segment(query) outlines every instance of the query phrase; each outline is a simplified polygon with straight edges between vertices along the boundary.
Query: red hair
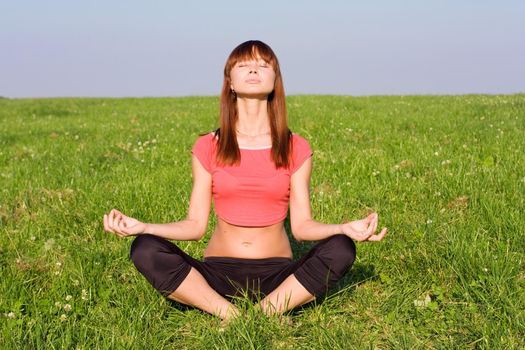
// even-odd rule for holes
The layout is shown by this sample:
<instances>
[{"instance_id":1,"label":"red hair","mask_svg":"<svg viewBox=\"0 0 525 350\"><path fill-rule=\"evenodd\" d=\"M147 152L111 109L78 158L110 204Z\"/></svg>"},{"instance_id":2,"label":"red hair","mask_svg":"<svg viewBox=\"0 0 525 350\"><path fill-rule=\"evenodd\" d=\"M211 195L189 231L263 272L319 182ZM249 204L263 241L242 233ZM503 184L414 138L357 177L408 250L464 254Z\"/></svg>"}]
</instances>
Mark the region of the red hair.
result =
<instances>
[{"instance_id":1,"label":"red hair","mask_svg":"<svg viewBox=\"0 0 525 350\"><path fill-rule=\"evenodd\" d=\"M289 167L289 155L292 151L292 134L288 126L283 82L277 57L271 48L266 44L257 40L251 40L241 44L232 51L226 62L224 70L224 80L220 100L220 114L219 119L220 127L214 133L218 137L217 162L226 165L234 165L240 163L240 153L236 137L235 127L238 120L238 114L236 100L236 95L231 89L231 71L237 62L254 59L261 58L273 67L275 74L274 90L268 95L268 113L271 131L272 144L271 157L277 168L282 167Z\"/></svg>"}]
</instances>

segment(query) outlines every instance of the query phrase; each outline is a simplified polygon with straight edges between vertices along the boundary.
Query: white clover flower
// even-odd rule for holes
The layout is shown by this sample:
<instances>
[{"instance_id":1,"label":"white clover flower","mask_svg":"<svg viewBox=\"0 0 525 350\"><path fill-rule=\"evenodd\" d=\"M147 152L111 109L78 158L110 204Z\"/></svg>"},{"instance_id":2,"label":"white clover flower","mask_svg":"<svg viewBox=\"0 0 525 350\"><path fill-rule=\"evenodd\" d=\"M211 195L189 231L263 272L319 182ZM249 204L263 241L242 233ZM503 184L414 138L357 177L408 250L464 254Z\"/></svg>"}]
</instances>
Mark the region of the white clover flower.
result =
<instances>
[{"instance_id":1,"label":"white clover flower","mask_svg":"<svg viewBox=\"0 0 525 350\"><path fill-rule=\"evenodd\" d=\"M66 304L64 305L64 309L66 312L70 312L72 310L72 306L70 304Z\"/></svg>"},{"instance_id":2,"label":"white clover flower","mask_svg":"<svg viewBox=\"0 0 525 350\"><path fill-rule=\"evenodd\" d=\"M11 319L15 319L16 318L16 314L13 312L9 312L7 315L7 317Z\"/></svg>"},{"instance_id":3,"label":"white clover flower","mask_svg":"<svg viewBox=\"0 0 525 350\"><path fill-rule=\"evenodd\" d=\"M75 286L79 286L80 282L80 281L76 279L74 280L73 281L73 285Z\"/></svg>"},{"instance_id":4,"label":"white clover flower","mask_svg":"<svg viewBox=\"0 0 525 350\"><path fill-rule=\"evenodd\" d=\"M488 272L488 268L483 268L484 273L485 272Z\"/></svg>"},{"instance_id":5,"label":"white clover flower","mask_svg":"<svg viewBox=\"0 0 525 350\"><path fill-rule=\"evenodd\" d=\"M31 241L35 241L36 239L36 237L35 236L31 236L30 239Z\"/></svg>"},{"instance_id":6,"label":"white clover flower","mask_svg":"<svg viewBox=\"0 0 525 350\"><path fill-rule=\"evenodd\" d=\"M55 242L56 241L52 238L51 238L47 240L44 245L44 250L48 251L52 249L53 249Z\"/></svg>"},{"instance_id":7,"label":"white clover flower","mask_svg":"<svg viewBox=\"0 0 525 350\"><path fill-rule=\"evenodd\" d=\"M81 296L82 300L87 300L88 298L88 294L87 290L83 289L82 290Z\"/></svg>"},{"instance_id":8,"label":"white clover flower","mask_svg":"<svg viewBox=\"0 0 525 350\"><path fill-rule=\"evenodd\" d=\"M61 303L57 301L56 303L55 301L55 307L60 308L62 307L62 304Z\"/></svg>"},{"instance_id":9,"label":"white clover flower","mask_svg":"<svg viewBox=\"0 0 525 350\"><path fill-rule=\"evenodd\" d=\"M427 219L426 223L428 224L432 224L434 222L430 219Z\"/></svg>"},{"instance_id":10,"label":"white clover flower","mask_svg":"<svg viewBox=\"0 0 525 350\"><path fill-rule=\"evenodd\" d=\"M427 295L423 298L418 299L414 300L414 306L421 308L426 307L430 304L431 300L431 299L430 295L426 294Z\"/></svg>"},{"instance_id":11,"label":"white clover flower","mask_svg":"<svg viewBox=\"0 0 525 350\"><path fill-rule=\"evenodd\" d=\"M66 301L70 301L73 297L71 295L67 295L65 298Z\"/></svg>"},{"instance_id":12,"label":"white clover flower","mask_svg":"<svg viewBox=\"0 0 525 350\"><path fill-rule=\"evenodd\" d=\"M60 317L60 320L63 322L67 320L67 316L64 314L63 313Z\"/></svg>"},{"instance_id":13,"label":"white clover flower","mask_svg":"<svg viewBox=\"0 0 525 350\"><path fill-rule=\"evenodd\" d=\"M58 270L53 273L58 276L58 274L59 276L61 272Z\"/></svg>"},{"instance_id":14,"label":"white clover flower","mask_svg":"<svg viewBox=\"0 0 525 350\"><path fill-rule=\"evenodd\" d=\"M61 267L62 265L62 263L61 262L57 262L55 265L58 267Z\"/></svg>"}]
</instances>

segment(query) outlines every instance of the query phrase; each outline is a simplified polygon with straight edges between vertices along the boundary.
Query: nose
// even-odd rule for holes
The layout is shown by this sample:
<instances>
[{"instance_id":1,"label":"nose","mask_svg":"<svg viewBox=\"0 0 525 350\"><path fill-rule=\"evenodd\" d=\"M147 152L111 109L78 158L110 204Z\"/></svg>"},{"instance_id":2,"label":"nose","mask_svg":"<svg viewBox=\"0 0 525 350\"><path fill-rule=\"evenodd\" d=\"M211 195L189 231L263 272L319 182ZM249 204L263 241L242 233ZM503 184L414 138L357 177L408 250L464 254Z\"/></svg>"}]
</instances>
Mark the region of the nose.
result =
<instances>
[{"instance_id":1,"label":"nose","mask_svg":"<svg viewBox=\"0 0 525 350\"><path fill-rule=\"evenodd\" d=\"M257 70L258 66L256 65L251 65L249 69L249 73L256 73L258 72L258 68Z\"/></svg>"}]
</instances>

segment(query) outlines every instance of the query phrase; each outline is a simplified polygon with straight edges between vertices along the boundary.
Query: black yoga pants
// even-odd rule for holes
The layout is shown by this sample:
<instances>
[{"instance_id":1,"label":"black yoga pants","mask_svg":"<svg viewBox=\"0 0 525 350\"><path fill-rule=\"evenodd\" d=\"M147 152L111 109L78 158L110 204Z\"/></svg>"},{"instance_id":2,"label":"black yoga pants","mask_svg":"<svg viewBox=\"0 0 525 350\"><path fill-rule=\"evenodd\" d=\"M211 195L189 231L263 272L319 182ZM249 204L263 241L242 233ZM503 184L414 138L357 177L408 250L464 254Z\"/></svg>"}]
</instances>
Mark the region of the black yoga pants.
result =
<instances>
[{"instance_id":1,"label":"black yoga pants","mask_svg":"<svg viewBox=\"0 0 525 350\"><path fill-rule=\"evenodd\" d=\"M293 274L309 293L317 297L324 295L349 270L355 259L356 251L354 242L348 236L340 234L329 237L319 242L306 254L300 259L295 261L291 259L282 257L258 259L249 259L226 257L207 257L201 261L194 259L168 240L148 234L144 234L136 237L132 244L130 256L136 267L156 290L166 297L176 290L189 273L192 267L201 273L210 286L224 297L231 300L232 297L248 295L252 302L262 298L278 287L287 277Z\"/></svg>"}]
</instances>

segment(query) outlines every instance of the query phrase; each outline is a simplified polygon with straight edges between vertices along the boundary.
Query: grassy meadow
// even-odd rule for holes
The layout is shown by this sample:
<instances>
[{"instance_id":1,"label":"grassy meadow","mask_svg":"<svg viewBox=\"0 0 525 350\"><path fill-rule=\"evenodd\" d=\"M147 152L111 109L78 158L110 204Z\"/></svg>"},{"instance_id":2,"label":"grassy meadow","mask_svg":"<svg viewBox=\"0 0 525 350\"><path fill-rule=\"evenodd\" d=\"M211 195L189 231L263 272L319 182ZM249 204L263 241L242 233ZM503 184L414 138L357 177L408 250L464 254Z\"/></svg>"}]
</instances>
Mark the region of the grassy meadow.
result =
<instances>
[{"instance_id":1,"label":"grassy meadow","mask_svg":"<svg viewBox=\"0 0 525 350\"><path fill-rule=\"evenodd\" d=\"M185 308L161 297L136 270L128 257L132 238L122 239L103 231L102 215L113 207L146 222L169 222L185 218L191 187L191 148L197 136L217 127L218 97L110 99L0 99L0 349L110 349L471 349L524 349L525 341L525 94L518 95L410 96L345 97L341 96L290 96L288 102L290 129L308 139L314 151L311 197L314 219L328 224L362 217L372 210L379 212L380 225L390 227L383 242L357 244L358 256L351 272L323 299L280 317L267 318L243 300L238 301L245 314L225 329L217 318L195 309ZM180 247L200 259L216 219L211 215L207 234L200 242L178 242ZM313 244L293 242L296 259Z\"/></svg>"}]
</instances>

